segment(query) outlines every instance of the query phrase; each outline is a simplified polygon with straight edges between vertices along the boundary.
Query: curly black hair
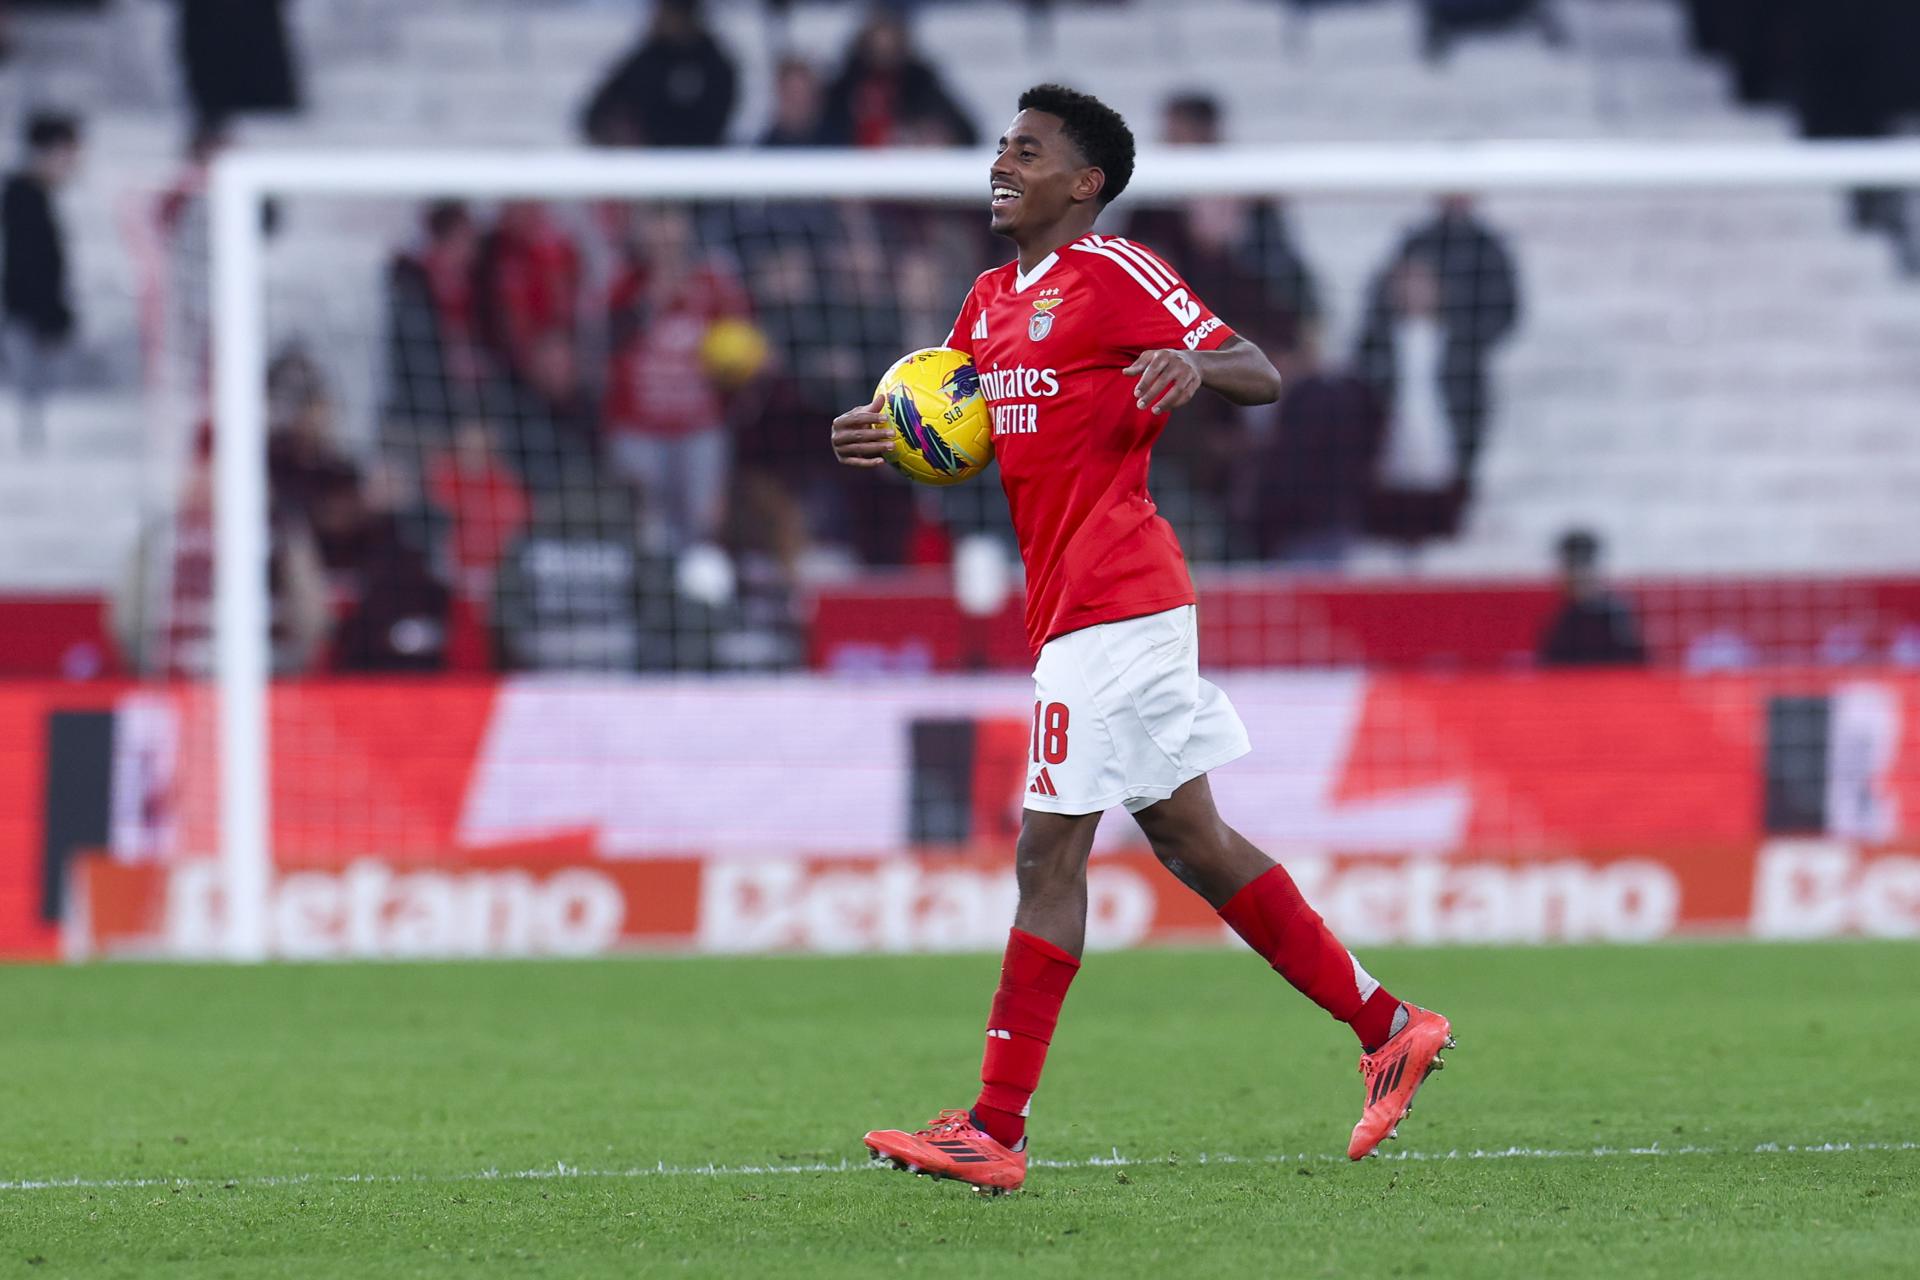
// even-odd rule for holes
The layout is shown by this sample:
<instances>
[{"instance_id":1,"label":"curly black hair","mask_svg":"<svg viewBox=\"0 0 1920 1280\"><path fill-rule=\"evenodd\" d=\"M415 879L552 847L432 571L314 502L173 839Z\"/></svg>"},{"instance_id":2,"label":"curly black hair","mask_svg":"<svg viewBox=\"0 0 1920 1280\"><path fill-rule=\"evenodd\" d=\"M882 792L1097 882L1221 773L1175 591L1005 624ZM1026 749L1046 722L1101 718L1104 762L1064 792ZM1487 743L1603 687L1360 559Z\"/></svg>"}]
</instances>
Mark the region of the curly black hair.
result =
<instances>
[{"instance_id":1,"label":"curly black hair","mask_svg":"<svg viewBox=\"0 0 1920 1280\"><path fill-rule=\"evenodd\" d=\"M1118 198L1129 184L1134 169L1135 143L1131 130L1118 112L1092 96L1055 83L1032 86L1018 98L1019 110L1035 110L1054 115L1062 121L1063 132L1089 166L1100 168L1106 177L1098 198L1103 206Z\"/></svg>"}]
</instances>

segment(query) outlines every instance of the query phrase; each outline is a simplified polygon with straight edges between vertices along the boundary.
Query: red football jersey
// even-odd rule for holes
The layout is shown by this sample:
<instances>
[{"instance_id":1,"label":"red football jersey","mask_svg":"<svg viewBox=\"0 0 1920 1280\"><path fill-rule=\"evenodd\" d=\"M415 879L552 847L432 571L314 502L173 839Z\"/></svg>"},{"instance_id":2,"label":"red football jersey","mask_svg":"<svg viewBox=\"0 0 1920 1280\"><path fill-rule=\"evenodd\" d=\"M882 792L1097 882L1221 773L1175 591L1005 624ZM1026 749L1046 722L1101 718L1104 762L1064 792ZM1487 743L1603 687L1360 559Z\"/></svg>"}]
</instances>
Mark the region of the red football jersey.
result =
<instances>
[{"instance_id":1,"label":"red football jersey","mask_svg":"<svg viewBox=\"0 0 1920 1280\"><path fill-rule=\"evenodd\" d=\"M1147 494L1150 451L1168 418L1136 407L1137 377L1122 373L1142 351L1165 348L1211 351L1234 335L1158 256L1122 238L1090 234L1059 249L1024 276L1014 261L978 276L945 345L971 355L992 416L994 449L1027 575L1027 632L1035 652L1050 638L1092 625L1143 615L1194 602L1194 591L1178 540Z\"/></svg>"}]
</instances>

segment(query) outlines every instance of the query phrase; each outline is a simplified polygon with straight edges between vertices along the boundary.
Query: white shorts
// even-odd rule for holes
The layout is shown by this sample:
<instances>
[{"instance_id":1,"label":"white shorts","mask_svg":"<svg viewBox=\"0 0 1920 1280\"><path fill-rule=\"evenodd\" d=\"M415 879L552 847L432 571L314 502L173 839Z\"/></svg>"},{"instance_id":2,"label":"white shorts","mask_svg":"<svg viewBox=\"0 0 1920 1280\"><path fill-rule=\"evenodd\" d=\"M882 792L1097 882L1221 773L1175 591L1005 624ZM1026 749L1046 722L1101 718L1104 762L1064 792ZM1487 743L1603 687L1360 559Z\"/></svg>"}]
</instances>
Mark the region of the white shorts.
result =
<instances>
[{"instance_id":1,"label":"white shorts","mask_svg":"<svg viewBox=\"0 0 1920 1280\"><path fill-rule=\"evenodd\" d=\"M1095 625L1054 638L1043 646L1034 672L1035 696L1025 808L1068 815L1102 812L1118 803L1135 813L1171 795L1179 786L1250 751L1245 727L1222 691L1198 675L1196 609L1190 604L1150 615Z\"/></svg>"}]
</instances>

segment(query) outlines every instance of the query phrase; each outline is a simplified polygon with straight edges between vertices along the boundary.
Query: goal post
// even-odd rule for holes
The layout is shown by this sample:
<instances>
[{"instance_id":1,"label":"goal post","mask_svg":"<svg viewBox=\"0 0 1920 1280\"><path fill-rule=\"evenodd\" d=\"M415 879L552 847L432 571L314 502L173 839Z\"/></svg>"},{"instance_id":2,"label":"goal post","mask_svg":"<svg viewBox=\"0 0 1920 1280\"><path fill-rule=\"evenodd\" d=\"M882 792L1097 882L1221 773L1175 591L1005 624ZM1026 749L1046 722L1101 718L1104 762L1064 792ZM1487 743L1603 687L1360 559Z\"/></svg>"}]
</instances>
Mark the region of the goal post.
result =
<instances>
[{"instance_id":1,"label":"goal post","mask_svg":"<svg viewBox=\"0 0 1920 1280\"><path fill-rule=\"evenodd\" d=\"M270 874L268 720L268 563L265 375L267 366L260 220L265 192L237 160L223 160L212 178L211 274L215 387L215 566L214 657L218 731L218 823L231 959L243 961L263 960L267 955L266 884Z\"/></svg>"},{"instance_id":2,"label":"goal post","mask_svg":"<svg viewBox=\"0 0 1920 1280\"><path fill-rule=\"evenodd\" d=\"M272 201L298 198L634 201L877 200L950 204L981 200L987 187L985 153L915 150L787 152L729 151L708 153L573 151L544 154L424 151L352 153L233 152L217 160L211 178L215 551L214 672L218 711L218 863L224 898L224 955L251 962L273 955L268 893L274 870L269 696L268 495L266 470L269 258L263 215ZM1895 142L1764 144L1490 142L1453 145L1361 145L1154 150L1141 153L1127 205L1205 196L1274 196L1297 202L1365 196L1419 201L1445 193L1558 197L1651 193L1702 201L1755 193L1920 188L1920 144Z\"/></svg>"}]
</instances>

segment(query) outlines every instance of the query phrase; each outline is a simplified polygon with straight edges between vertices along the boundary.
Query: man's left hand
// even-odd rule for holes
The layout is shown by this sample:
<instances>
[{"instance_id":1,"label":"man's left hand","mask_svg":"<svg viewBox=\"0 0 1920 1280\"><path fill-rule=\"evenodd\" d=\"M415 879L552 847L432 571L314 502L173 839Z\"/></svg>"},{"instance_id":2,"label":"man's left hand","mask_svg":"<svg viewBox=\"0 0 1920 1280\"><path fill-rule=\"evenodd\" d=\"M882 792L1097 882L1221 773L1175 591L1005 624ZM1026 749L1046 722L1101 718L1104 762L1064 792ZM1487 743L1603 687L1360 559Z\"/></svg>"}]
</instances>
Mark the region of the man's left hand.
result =
<instances>
[{"instance_id":1,"label":"man's left hand","mask_svg":"<svg viewBox=\"0 0 1920 1280\"><path fill-rule=\"evenodd\" d=\"M1158 349L1143 352L1122 372L1140 377L1135 393L1137 407L1156 413L1169 412L1188 403L1200 390L1202 383L1201 375L1192 353L1173 349Z\"/></svg>"}]
</instances>

